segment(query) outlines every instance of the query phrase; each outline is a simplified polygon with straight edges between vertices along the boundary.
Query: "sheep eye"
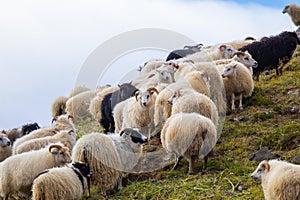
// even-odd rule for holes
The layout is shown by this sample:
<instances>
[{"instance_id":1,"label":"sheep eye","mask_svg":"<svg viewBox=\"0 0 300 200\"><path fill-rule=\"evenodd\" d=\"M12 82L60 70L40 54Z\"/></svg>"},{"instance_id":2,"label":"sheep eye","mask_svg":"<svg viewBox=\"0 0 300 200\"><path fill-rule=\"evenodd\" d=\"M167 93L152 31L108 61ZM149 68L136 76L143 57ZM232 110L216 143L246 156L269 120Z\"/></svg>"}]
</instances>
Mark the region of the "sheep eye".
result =
<instances>
[{"instance_id":1,"label":"sheep eye","mask_svg":"<svg viewBox=\"0 0 300 200\"><path fill-rule=\"evenodd\" d=\"M64 155L64 152L60 152L61 155Z\"/></svg>"},{"instance_id":2,"label":"sheep eye","mask_svg":"<svg viewBox=\"0 0 300 200\"><path fill-rule=\"evenodd\" d=\"M258 169L258 171L256 172L261 173L262 169Z\"/></svg>"},{"instance_id":3,"label":"sheep eye","mask_svg":"<svg viewBox=\"0 0 300 200\"><path fill-rule=\"evenodd\" d=\"M250 59L246 57L245 60L249 60Z\"/></svg>"},{"instance_id":4,"label":"sheep eye","mask_svg":"<svg viewBox=\"0 0 300 200\"><path fill-rule=\"evenodd\" d=\"M149 95L146 96L148 100L149 96Z\"/></svg>"},{"instance_id":5,"label":"sheep eye","mask_svg":"<svg viewBox=\"0 0 300 200\"><path fill-rule=\"evenodd\" d=\"M232 52L232 49L228 49L229 52Z\"/></svg>"},{"instance_id":6,"label":"sheep eye","mask_svg":"<svg viewBox=\"0 0 300 200\"><path fill-rule=\"evenodd\" d=\"M2 141L2 138L0 138L0 141Z\"/></svg>"}]
</instances>

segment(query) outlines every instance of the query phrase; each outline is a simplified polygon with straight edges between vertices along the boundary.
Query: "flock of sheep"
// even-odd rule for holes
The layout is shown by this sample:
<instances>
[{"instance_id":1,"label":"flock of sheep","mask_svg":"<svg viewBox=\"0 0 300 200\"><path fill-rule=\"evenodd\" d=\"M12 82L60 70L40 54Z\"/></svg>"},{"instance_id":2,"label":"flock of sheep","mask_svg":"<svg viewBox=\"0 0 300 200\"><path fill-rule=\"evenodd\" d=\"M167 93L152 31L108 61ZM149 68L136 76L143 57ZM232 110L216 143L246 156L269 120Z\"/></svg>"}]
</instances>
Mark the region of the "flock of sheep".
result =
<instances>
[{"instance_id":1,"label":"flock of sheep","mask_svg":"<svg viewBox=\"0 0 300 200\"><path fill-rule=\"evenodd\" d=\"M168 155L174 155L176 161L172 169L176 169L181 159L185 157L189 162L189 174L196 174L195 163L199 158L204 158L203 170L207 167L208 157L215 147L220 135L226 112L236 110L235 101L239 102L238 109L243 109L242 99L252 95L254 84L253 78L259 80L259 74L265 70L275 69L277 75L281 75L283 67L291 58L297 46L300 42L295 32L285 31L275 36L265 37L258 40L250 37L244 40L207 46L200 44L193 46L186 46L182 49L171 52L165 61L159 59L147 61L139 70L141 74L129 83L124 83L115 87L108 85L98 87L94 90L84 87L75 87L68 96L60 96L52 104L53 127L40 128L37 124L30 124L0 133L0 195L5 200L15 196L23 196L35 199L80 199L86 189L90 196L90 185L98 186L99 190L104 196L116 187L122 189L122 173L127 172L139 172L139 163L148 161L142 160L143 146L155 138L160 138L160 144ZM282 161L273 160L262 162L251 176L255 179L261 179L264 193L266 199L295 199L300 198L300 182L299 178L300 167ZM103 133L87 133L78 139L76 125L82 120L88 118L95 120L103 130ZM283 13L288 12L292 17L295 24L300 25L300 19L295 11L296 6L292 4L285 7Z\"/></svg>"}]
</instances>

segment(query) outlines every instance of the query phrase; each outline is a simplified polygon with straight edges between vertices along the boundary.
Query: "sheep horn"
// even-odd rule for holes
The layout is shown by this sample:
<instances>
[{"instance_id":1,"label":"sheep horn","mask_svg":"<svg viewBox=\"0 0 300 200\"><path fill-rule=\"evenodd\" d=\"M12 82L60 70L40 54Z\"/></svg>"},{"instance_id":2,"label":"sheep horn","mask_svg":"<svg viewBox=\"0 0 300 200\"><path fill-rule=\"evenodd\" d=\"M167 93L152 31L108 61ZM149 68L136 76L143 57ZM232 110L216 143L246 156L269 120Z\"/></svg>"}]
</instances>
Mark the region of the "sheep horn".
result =
<instances>
[{"instance_id":1,"label":"sheep horn","mask_svg":"<svg viewBox=\"0 0 300 200\"><path fill-rule=\"evenodd\" d=\"M244 56L246 54L244 52L239 51L235 52L232 56L233 58L236 54L238 56Z\"/></svg>"},{"instance_id":2,"label":"sheep horn","mask_svg":"<svg viewBox=\"0 0 300 200\"><path fill-rule=\"evenodd\" d=\"M194 64L194 61L189 59L190 60L183 60L183 63L188 63L189 62L193 64Z\"/></svg>"},{"instance_id":3,"label":"sheep horn","mask_svg":"<svg viewBox=\"0 0 300 200\"><path fill-rule=\"evenodd\" d=\"M219 45L219 50L223 49L221 48L226 48L226 45L224 44L220 46Z\"/></svg>"},{"instance_id":4,"label":"sheep horn","mask_svg":"<svg viewBox=\"0 0 300 200\"><path fill-rule=\"evenodd\" d=\"M57 117L53 117L51 121L52 125L56 120L57 122Z\"/></svg>"},{"instance_id":5,"label":"sheep horn","mask_svg":"<svg viewBox=\"0 0 300 200\"><path fill-rule=\"evenodd\" d=\"M156 88L152 87L148 89L147 88L147 92L151 94L152 91L157 92L155 93L159 94L158 90Z\"/></svg>"},{"instance_id":6,"label":"sheep horn","mask_svg":"<svg viewBox=\"0 0 300 200\"><path fill-rule=\"evenodd\" d=\"M138 96L140 92L139 91L138 89L134 94L135 96L136 101L138 101Z\"/></svg>"},{"instance_id":7,"label":"sheep horn","mask_svg":"<svg viewBox=\"0 0 300 200\"><path fill-rule=\"evenodd\" d=\"M57 152L54 152L53 149L54 148L58 149L56 150L58 151L63 147L61 145L53 144L55 145L51 145L49 148L49 152L53 153L51 154L56 154Z\"/></svg>"},{"instance_id":8,"label":"sheep horn","mask_svg":"<svg viewBox=\"0 0 300 200\"><path fill-rule=\"evenodd\" d=\"M267 173L270 169L270 166L267 160L264 160L262 164L262 165L267 171Z\"/></svg>"}]
</instances>

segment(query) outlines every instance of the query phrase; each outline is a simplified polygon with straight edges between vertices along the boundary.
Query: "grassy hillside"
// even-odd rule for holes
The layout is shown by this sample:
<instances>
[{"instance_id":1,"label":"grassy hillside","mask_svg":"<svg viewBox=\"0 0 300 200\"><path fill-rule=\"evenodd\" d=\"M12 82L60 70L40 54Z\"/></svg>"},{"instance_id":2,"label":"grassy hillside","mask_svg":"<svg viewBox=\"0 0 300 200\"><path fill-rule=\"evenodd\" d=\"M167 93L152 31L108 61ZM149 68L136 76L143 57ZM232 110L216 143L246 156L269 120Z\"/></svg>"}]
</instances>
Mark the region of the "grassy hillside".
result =
<instances>
[{"instance_id":1,"label":"grassy hillside","mask_svg":"<svg viewBox=\"0 0 300 200\"><path fill-rule=\"evenodd\" d=\"M292 162L294 157L300 155L300 149L299 145L300 141L300 103L299 99L300 95L300 58L293 58L286 68L282 76L276 77L273 72L270 76L262 76L260 82L255 82L255 89L252 97L244 101L245 109L226 116L226 119L222 133L217 145L215 155L209 159L208 167L203 174L187 176L188 166L187 161L182 161L178 169L174 171L170 171L167 169L150 173L134 175L129 176L124 182L125 186L122 190L108 197L108 199L242 199L263 199L263 194L260 183L252 181L250 175L259 162L249 160L249 155L266 145L271 151L282 159ZM95 186L92 190L92 199L104 199L98 193L97 189ZM82 125L77 126L79 133L84 134L89 126L85 123Z\"/></svg>"}]
</instances>

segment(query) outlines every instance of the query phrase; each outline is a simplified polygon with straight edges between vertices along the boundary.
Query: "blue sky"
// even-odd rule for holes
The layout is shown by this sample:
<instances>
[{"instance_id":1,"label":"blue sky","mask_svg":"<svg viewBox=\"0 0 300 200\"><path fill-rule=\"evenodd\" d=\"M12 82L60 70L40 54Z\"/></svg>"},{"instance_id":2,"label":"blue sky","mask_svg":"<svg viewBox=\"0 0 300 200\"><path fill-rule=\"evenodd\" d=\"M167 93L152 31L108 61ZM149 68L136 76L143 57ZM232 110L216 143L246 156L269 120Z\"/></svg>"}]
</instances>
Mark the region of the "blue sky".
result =
<instances>
[{"instance_id":1,"label":"blue sky","mask_svg":"<svg viewBox=\"0 0 300 200\"><path fill-rule=\"evenodd\" d=\"M68 95L70 91L75 85L76 80L83 64L89 56L97 47L113 37L128 31L145 28L153 28L170 30L184 35L194 41L209 45L236 40L240 40L248 36L252 36L256 38L277 34L284 30L292 31L296 29L287 14L282 15L282 8L291 1L222 1L150 0L92 0L88 1L82 0L47 0L41 1L37 0L0 1L0 90L1 94L0 103L0 130L14 128L31 121L36 121L42 126L49 126L51 121L51 103L57 96ZM166 53L169 49L156 53L148 52L137 55L131 54L121 57L110 66L116 71L125 73L120 76L116 74L105 74L103 78L99 78L99 84L110 84L115 85L121 81L128 71L134 71L145 62L154 58L166 58ZM299 0L292 2L300 4Z\"/></svg>"},{"instance_id":2,"label":"blue sky","mask_svg":"<svg viewBox=\"0 0 300 200\"><path fill-rule=\"evenodd\" d=\"M259 4L264 6L268 6L278 8L284 8L284 6L291 3L300 4L299 1L300 0L292 0L294 1L288 0L264 0L266 1L262 0L235 0L235 2L243 4L246 3L255 4L253 3Z\"/></svg>"}]
</instances>

